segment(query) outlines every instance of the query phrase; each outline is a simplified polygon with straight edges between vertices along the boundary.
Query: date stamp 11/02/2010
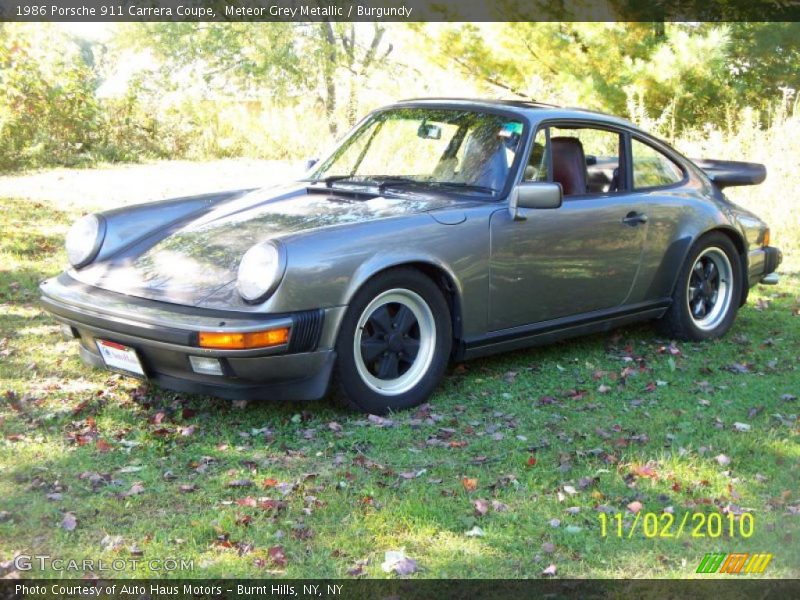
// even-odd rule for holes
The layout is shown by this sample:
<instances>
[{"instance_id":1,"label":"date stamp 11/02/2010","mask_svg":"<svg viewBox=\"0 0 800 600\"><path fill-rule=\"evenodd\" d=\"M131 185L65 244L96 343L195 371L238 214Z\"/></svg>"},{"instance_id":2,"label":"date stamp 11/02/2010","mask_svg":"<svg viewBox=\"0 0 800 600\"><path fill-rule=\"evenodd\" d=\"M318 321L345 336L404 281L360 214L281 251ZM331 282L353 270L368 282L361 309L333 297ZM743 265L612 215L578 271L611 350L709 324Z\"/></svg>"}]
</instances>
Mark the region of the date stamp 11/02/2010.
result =
<instances>
[{"instance_id":1,"label":"date stamp 11/02/2010","mask_svg":"<svg viewBox=\"0 0 800 600\"><path fill-rule=\"evenodd\" d=\"M734 514L713 512L708 514L700 512L685 512L681 518L669 512L659 513L639 511L631 521L629 516L618 513L608 514L600 512L599 516L601 537L612 537L632 539L637 534L649 539L660 538L680 538L684 536L699 538L737 537L747 539L753 535L755 528L755 519L751 513Z\"/></svg>"}]
</instances>

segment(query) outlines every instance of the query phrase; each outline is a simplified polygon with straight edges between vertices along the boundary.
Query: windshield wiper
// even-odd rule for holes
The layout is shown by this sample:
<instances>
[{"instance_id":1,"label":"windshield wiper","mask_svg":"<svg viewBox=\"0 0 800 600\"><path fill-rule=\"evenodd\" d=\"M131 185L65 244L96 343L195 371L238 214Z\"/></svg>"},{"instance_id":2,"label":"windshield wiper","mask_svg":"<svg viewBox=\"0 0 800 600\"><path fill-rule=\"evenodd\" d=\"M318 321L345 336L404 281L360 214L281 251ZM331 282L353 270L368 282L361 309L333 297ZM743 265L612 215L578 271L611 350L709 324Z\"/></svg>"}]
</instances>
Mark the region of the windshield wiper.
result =
<instances>
[{"instance_id":1,"label":"windshield wiper","mask_svg":"<svg viewBox=\"0 0 800 600\"><path fill-rule=\"evenodd\" d=\"M443 181L430 181L425 183L435 186L448 187L473 190L493 194L498 193L495 189L490 187L471 184L465 182Z\"/></svg>"},{"instance_id":2,"label":"windshield wiper","mask_svg":"<svg viewBox=\"0 0 800 600\"><path fill-rule=\"evenodd\" d=\"M360 183L360 181L354 180L352 175L337 175L335 176L331 176L320 179L314 180L315 183L324 183L328 188L332 187L332 184L336 182L343 181L352 180L353 183Z\"/></svg>"},{"instance_id":3,"label":"windshield wiper","mask_svg":"<svg viewBox=\"0 0 800 600\"><path fill-rule=\"evenodd\" d=\"M387 188L395 186L413 185L439 187L444 187L478 191L494 195L498 192L493 188L462 182L421 180L408 177L372 177L357 179L350 175L336 175L316 180L312 180L312 183L322 183L330 188L337 182L348 183L367 186L374 186L378 188L378 193L383 193Z\"/></svg>"},{"instance_id":4,"label":"windshield wiper","mask_svg":"<svg viewBox=\"0 0 800 600\"><path fill-rule=\"evenodd\" d=\"M382 179L378 185L378 189L379 193L383 193L387 187L407 185L425 185L427 182L423 180L418 180L406 177L392 177L388 178Z\"/></svg>"},{"instance_id":5,"label":"windshield wiper","mask_svg":"<svg viewBox=\"0 0 800 600\"><path fill-rule=\"evenodd\" d=\"M335 183L339 182L356 184L366 186L377 187L379 193L382 193L387 187L412 184L421 184L426 182L404 177L372 177L356 178L351 175L337 175L316 180L312 180L312 183L324 183L329 189Z\"/></svg>"},{"instance_id":6,"label":"windshield wiper","mask_svg":"<svg viewBox=\"0 0 800 600\"><path fill-rule=\"evenodd\" d=\"M387 187L395 186L408 185L430 186L437 187L448 187L472 190L493 194L498 192L493 188L463 182L441 181L437 181L422 179L415 179L407 177L394 177L381 180L378 186L378 190L382 193Z\"/></svg>"}]
</instances>

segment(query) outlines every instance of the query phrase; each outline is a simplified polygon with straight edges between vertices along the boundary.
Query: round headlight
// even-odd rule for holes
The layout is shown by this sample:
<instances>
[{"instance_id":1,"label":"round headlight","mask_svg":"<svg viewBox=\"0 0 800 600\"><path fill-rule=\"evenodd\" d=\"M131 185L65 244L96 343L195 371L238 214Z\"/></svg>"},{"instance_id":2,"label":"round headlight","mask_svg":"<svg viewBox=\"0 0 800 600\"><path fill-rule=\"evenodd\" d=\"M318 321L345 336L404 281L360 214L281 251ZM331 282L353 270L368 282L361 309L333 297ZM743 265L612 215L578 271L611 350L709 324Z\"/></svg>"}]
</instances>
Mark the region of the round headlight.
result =
<instances>
[{"instance_id":1,"label":"round headlight","mask_svg":"<svg viewBox=\"0 0 800 600\"><path fill-rule=\"evenodd\" d=\"M105 233L104 221L100 217L91 214L78 219L71 227L66 237L65 243L68 260L73 267L79 268L88 264L95 258L102 244Z\"/></svg>"},{"instance_id":2,"label":"round headlight","mask_svg":"<svg viewBox=\"0 0 800 600\"><path fill-rule=\"evenodd\" d=\"M253 246L244 255L239 265L237 281L237 288L242 298L248 302L254 303L262 299L274 290L283 275L284 265L279 247L272 243L266 243Z\"/></svg>"}]
</instances>

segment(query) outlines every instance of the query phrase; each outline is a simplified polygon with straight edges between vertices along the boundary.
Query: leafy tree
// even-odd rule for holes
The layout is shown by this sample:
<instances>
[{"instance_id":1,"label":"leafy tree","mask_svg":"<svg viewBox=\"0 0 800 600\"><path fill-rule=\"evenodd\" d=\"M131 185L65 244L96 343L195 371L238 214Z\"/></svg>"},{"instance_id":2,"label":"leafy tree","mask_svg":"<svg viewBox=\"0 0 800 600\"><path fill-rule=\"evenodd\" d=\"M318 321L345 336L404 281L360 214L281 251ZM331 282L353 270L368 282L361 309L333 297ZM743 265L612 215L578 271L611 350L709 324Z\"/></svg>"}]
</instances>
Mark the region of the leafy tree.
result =
<instances>
[{"instance_id":1,"label":"leafy tree","mask_svg":"<svg viewBox=\"0 0 800 600\"><path fill-rule=\"evenodd\" d=\"M96 75L88 61L89 56L84 49L49 24L0 24L0 169L34 166L49 163L73 163L91 151L96 138L99 107L95 97Z\"/></svg>"},{"instance_id":2,"label":"leafy tree","mask_svg":"<svg viewBox=\"0 0 800 600\"><path fill-rule=\"evenodd\" d=\"M365 78L384 64L393 48L384 40L385 28L376 23L369 28L351 23L171 23L137 24L129 28L124 38L127 45L139 48L148 48L164 60L164 69L171 73L178 68L189 68L211 86L245 93L268 89L275 103L301 103L310 96L322 106L331 132L334 136L338 133L341 121L351 124L358 113L359 87ZM343 120L339 109L343 102L346 109Z\"/></svg>"},{"instance_id":3,"label":"leafy tree","mask_svg":"<svg viewBox=\"0 0 800 600\"><path fill-rule=\"evenodd\" d=\"M720 124L726 117L725 106L739 107L746 103L761 105L774 101L780 86L796 87L800 81L800 73L796 68L800 46L800 25L793 23L690 24L686 23L521 23L456 25L446 28L427 49L435 60L457 66L464 76L482 81L490 88L543 101L575 104L622 114L661 120L665 133L675 136L683 129L701 123Z\"/></svg>"}]
</instances>

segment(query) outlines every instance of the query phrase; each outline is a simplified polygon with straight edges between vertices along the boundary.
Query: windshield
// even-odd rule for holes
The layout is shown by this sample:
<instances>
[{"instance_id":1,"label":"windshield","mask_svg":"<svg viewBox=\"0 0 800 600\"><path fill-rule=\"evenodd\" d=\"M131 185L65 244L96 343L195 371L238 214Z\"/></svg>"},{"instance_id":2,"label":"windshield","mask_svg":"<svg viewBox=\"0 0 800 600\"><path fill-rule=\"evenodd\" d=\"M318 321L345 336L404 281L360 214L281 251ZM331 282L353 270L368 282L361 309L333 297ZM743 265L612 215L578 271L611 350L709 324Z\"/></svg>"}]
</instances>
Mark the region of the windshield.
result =
<instances>
[{"instance_id":1,"label":"windshield","mask_svg":"<svg viewBox=\"0 0 800 600\"><path fill-rule=\"evenodd\" d=\"M470 192L495 195L503 190L519 146L523 127L521 121L498 115L458 109L400 108L377 113L368 120L324 161L313 174L311 181L323 181L331 186L334 182L378 185L383 188L402 185L451 187Z\"/></svg>"}]
</instances>

